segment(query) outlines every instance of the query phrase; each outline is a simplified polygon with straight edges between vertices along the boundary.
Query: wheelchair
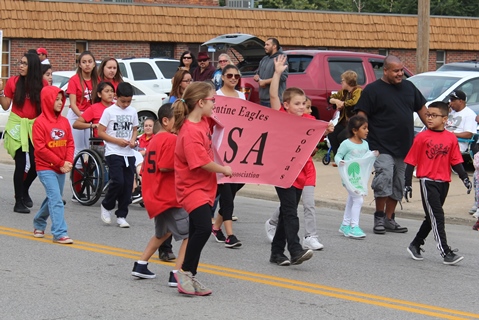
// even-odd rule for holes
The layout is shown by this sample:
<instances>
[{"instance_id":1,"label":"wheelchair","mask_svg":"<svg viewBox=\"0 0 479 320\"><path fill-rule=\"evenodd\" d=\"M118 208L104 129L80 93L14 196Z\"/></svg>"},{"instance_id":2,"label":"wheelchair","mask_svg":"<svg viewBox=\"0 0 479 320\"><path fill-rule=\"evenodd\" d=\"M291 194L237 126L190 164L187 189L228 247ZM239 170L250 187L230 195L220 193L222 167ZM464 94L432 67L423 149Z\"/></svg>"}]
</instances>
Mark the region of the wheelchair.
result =
<instances>
[{"instance_id":1,"label":"wheelchair","mask_svg":"<svg viewBox=\"0 0 479 320\"><path fill-rule=\"evenodd\" d=\"M98 138L93 138L93 131L90 132L90 148L82 150L76 155L73 161L73 168L70 173L71 190L74 198L81 204L85 206L90 206L96 203L106 191L108 184L108 167L105 160L103 140Z\"/></svg>"}]
</instances>

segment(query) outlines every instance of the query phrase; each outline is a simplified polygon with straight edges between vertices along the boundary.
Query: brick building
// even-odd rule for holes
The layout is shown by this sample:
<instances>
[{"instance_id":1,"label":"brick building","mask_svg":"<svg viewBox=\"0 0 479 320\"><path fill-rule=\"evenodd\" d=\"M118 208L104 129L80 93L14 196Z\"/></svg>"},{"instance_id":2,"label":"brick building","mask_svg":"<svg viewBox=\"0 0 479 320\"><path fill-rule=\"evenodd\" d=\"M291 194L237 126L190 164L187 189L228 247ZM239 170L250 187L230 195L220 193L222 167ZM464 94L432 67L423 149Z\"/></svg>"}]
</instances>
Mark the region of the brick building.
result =
<instances>
[{"instance_id":1,"label":"brick building","mask_svg":"<svg viewBox=\"0 0 479 320\"><path fill-rule=\"evenodd\" d=\"M183 51L188 49L195 53L200 50L200 44L220 34L241 32L255 35L263 39L272 36L278 38L284 49L318 49L345 50L398 55L410 70L415 71L416 57L417 17L410 15L391 15L258 9L235 9L218 6L218 0L96 0L92 1L72 0L57 1L53 0L1 0L0 5L2 16L0 27L3 31L2 62L2 78L18 73L15 65L27 49L42 47L47 48L54 70L70 70L75 68L77 56L84 50L91 50L97 60L112 56L117 58L132 57L165 57L178 58ZM479 19L467 18L431 17L430 26L430 52L429 69L433 70L444 63L476 59L479 51L479 45L474 36L479 27Z\"/></svg>"}]
</instances>

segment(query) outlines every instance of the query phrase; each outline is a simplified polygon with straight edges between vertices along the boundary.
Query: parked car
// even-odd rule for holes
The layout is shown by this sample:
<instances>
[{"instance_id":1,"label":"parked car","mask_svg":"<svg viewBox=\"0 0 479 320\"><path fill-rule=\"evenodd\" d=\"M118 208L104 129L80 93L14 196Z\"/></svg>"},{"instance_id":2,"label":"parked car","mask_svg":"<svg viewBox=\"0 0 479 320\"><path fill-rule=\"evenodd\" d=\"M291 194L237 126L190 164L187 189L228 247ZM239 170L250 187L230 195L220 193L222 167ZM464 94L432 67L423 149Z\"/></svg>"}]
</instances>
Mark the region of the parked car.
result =
<instances>
[{"instance_id":1,"label":"parked car","mask_svg":"<svg viewBox=\"0 0 479 320\"><path fill-rule=\"evenodd\" d=\"M127 58L118 60L120 70L123 76L135 81L136 83L140 83L145 86L156 92L169 95L172 85L171 79L172 79L178 68L179 64L179 60L158 58Z\"/></svg>"},{"instance_id":2,"label":"parked car","mask_svg":"<svg viewBox=\"0 0 479 320\"><path fill-rule=\"evenodd\" d=\"M123 78L125 82L129 83L133 86L134 94L131 105L137 110L140 124L139 127L139 133L141 133L144 120L147 118L157 119L158 110L167 98L167 94L161 94L154 91L142 84L127 78ZM55 71L53 74L53 84L65 91L67 90L69 80L75 73L75 71ZM68 98L63 113L66 116L70 103Z\"/></svg>"},{"instance_id":3,"label":"parked car","mask_svg":"<svg viewBox=\"0 0 479 320\"><path fill-rule=\"evenodd\" d=\"M458 62L450 63L442 65L441 67L436 70L437 71L472 71L479 72L479 65L477 60L468 60L470 61Z\"/></svg>"},{"instance_id":4,"label":"parked car","mask_svg":"<svg viewBox=\"0 0 479 320\"><path fill-rule=\"evenodd\" d=\"M383 75L383 64L384 56L359 52L316 50L290 50L284 52L287 54L288 72L287 87L298 87L304 90L306 95L312 99L313 114L316 118L327 121L331 119L335 111L332 106L328 104L328 99L331 94L341 89L341 74L347 70L354 70L358 75L358 84L363 88ZM239 61L238 66L242 74L240 88L245 94L248 100L259 104L258 84L253 80L253 76L258 67L259 62L265 55L263 40L248 34L225 34L201 44L209 49L214 49L218 51L228 51ZM411 72L405 68L405 77L413 76Z\"/></svg>"},{"instance_id":5,"label":"parked car","mask_svg":"<svg viewBox=\"0 0 479 320\"><path fill-rule=\"evenodd\" d=\"M427 72L416 75L407 79L410 81L419 89L427 101L425 106L427 106L434 101L442 101L448 103L450 93L457 89L461 90L466 93L467 99L467 105L479 103L479 72L463 71L447 71L441 72L435 71L433 72ZM415 115L415 131L422 129L423 124L417 115Z\"/></svg>"},{"instance_id":6,"label":"parked car","mask_svg":"<svg viewBox=\"0 0 479 320\"><path fill-rule=\"evenodd\" d=\"M0 106L0 137L2 136L6 126L7 121L10 114L10 109L6 110L6 111L1 108Z\"/></svg>"}]
</instances>

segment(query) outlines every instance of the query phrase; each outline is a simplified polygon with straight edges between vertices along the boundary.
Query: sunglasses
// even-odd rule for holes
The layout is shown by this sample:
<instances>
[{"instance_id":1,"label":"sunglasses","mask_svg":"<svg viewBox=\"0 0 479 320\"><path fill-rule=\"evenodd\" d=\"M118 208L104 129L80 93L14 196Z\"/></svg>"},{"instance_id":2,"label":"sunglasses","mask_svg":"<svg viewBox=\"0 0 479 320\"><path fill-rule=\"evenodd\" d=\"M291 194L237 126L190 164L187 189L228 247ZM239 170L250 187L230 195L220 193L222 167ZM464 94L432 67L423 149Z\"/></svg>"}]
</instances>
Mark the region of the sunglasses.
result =
<instances>
[{"instance_id":1,"label":"sunglasses","mask_svg":"<svg viewBox=\"0 0 479 320\"><path fill-rule=\"evenodd\" d=\"M205 62L209 60L210 59L206 59L202 60L198 60L198 62Z\"/></svg>"},{"instance_id":2,"label":"sunglasses","mask_svg":"<svg viewBox=\"0 0 479 320\"><path fill-rule=\"evenodd\" d=\"M192 57L188 56L184 56L183 59L188 59L188 60L192 59Z\"/></svg>"},{"instance_id":3,"label":"sunglasses","mask_svg":"<svg viewBox=\"0 0 479 320\"><path fill-rule=\"evenodd\" d=\"M225 74L226 78L229 79L233 78L234 76L234 79L238 80L240 77L240 75L238 74Z\"/></svg>"},{"instance_id":4,"label":"sunglasses","mask_svg":"<svg viewBox=\"0 0 479 320\"><path fill-rule=\"evenodd\" d=\"M217 62L222 63L226 63L229 61L227 60L220 60Z\"/></svg>"}]
</instances>

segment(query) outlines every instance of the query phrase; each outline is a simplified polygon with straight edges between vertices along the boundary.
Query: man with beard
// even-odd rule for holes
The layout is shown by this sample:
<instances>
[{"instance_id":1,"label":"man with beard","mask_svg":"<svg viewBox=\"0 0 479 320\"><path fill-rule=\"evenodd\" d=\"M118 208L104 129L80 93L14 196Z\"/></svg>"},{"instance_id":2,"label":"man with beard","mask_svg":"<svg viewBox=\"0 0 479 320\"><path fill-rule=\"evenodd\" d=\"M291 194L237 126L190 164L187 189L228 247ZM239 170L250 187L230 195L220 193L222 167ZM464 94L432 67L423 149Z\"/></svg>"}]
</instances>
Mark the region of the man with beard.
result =
<instances>
[{"instance_id":1,"label":"man with beard","mask_svg":"<svg viewBox=\"0 0 479 320\"><path fill-rule=\"evenodd\" d=\"M274 72L274 58L280 55L284 54L281 49L279 42L276 38L269 38L265 43L265 50L266 56L260 61L258 69L253 79L259 84L259 92L260 104L267 107L271 107L270 102L270 98L269 93L270 85ZM278 96L279 95L281 102L283 93L286 88L286 80L288 76L287 68L282 74L280 79Z\"/></svg>"},{"instance_id":2,"label":"man with beard","mask_svg":"<svg viewBox=\"0 0 479 320\"><path fill-rule=\"evenodd\" d=\"M376 211L374 215L374 233L383 235L386 231L390 232L403 233L409 230L405 227L401 227L395 220L395 209L398 201L402 200L405 183L405 167L404 159L410 149L414 137L413 120L413 113L417 112L422 122L426 124L426 115L425 99L418 89L409 81L403 81L403 63L395 56L390 55L385 58L382 78L366 86L355 108L358 114L368 118L369 126L368 142L371 150L378 150L380 155L374 163L375 174L371 186L374 191L376 206Z\"/></svg>"}]
</instances>

